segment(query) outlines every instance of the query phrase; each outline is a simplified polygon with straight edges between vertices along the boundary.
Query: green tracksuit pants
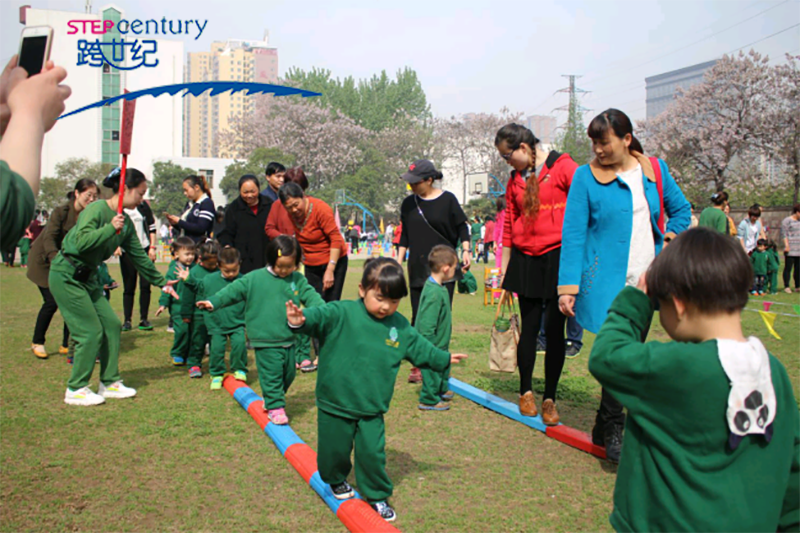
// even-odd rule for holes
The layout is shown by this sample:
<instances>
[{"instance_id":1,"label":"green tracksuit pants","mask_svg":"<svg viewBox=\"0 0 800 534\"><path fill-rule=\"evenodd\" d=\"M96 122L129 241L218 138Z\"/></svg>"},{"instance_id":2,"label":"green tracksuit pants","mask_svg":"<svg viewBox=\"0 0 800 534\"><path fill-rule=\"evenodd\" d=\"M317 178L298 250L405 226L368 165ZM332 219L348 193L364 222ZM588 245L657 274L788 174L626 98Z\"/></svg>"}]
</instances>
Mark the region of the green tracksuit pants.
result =
<instances>
[{"instance_id":1,"label":"green tracksuit pants","mask_svg":"<svg viewBox=\"0 0 800 534\"><path fill-rule=\"evenodd\" d=\"M448 382L450 374L450 365L446 369L440 372L434 371L428 368L420 368L423 380L420 395L420 404L435 405L441 401L441 396L448 391Z\"/></svg>"},{"instance_id":2,"label":"green tracksuit pants","mask_svg":"<svg viewBox=\"0 0 800 534\"><path fill-rule=\"evenodd\" d=\"M192 329L191 323L185 323L177 313L172 315L173 319L173 324L174 336L172 348L170 354L171 357L176 357L183 358L184 363L188 359Z\"/></svg>"},{"instance_id":3,"label":"green tracksuit pants","mask_svg":"<svg viewBox=\"0 0 800 534\"><path fill-rule=\"evenodd\" d=\"M295 364L296 360L293 346L287 347L260 347L255 348L257 370L265 408L269 410L281 408L286 406L285 395L295 378L296 372Z\"/></svg>"},{"instance_id":4,"label":"green tracksuit pants","mask_svg":"<svg viewBox=\"0 0 800 534\"><path fill-rule=\"evenodd\" d=\"M327 484L335 485L345 481L351 470L351 452L355 444L354 456L356 480L360 494L370 503L385 501L392 495L393 485L386 472L385 437L384 419L382 414L366 418L351 419L332 414L318 408L318 468L321 479Z\"/></svg>"},{"instance_id":5,"label":"green tracksuit pants","mask_svg":"<svg viewBox=\"0 0 800 534\"><path fill-rule=\"evenodd\" d=\"M295 359L297 364L301 364L305 360L312 360L311 355L311 338L307 335L296 333L295 336Z\"/></svg>"},{"instance_id":6,"label":"green tracksuit pants","mask_svg":"<svg viewBox=\"0 0 800 534\"><path fill-rule=\"evenodd\" d=\"M778 271L773 271L768 273L767 278L768 292L771 294L775 294L779 291L778 288Z\"/></svg>"},{"instance_id":7,"label":"green tracksuit pants","mask_svg":"<svg viewBox=\"0 0 800 534\"><path fill-rule=\"evenodd\" d=\"M49 277L50 289L75 342L75 351L71 374L67 384L68 388L77 390L88 385L92 375L96 358L100 359L100 380L108 386L120 379L118 364L120 347L121 323L108 301L104 298L102 289L93 277L87 284L75 281L71 273L51 269Z\"/></svg>"},{"instance_id":8,"label":"green tracksuit pants","mask_svg":"<svg viewBox=\"0 0 800 534\"><path fill-rule=\"evenodd\" d=\"M225 355L228 338L231 344L230 359L230 367L233 372L238 371L247 372L247 354L245 333L243 327L227 334L210 334L209 367L209 372L212 377L219 376L223 376L226 371Z\"/></svg>"},{"instance_id":9,"label":"green tracksuit pants","mask_svg":"<svg viewBox=\"0 0 800 534\"><path fill-rule=\"evenodd\" d=\"M210 339L207 328L204 321L199 314L195 314L192 319L191 328L191 337L187 363L188 367L202 367L202 361L205 354L205 346L209 343Z\"/></svg>"}]
</instances>

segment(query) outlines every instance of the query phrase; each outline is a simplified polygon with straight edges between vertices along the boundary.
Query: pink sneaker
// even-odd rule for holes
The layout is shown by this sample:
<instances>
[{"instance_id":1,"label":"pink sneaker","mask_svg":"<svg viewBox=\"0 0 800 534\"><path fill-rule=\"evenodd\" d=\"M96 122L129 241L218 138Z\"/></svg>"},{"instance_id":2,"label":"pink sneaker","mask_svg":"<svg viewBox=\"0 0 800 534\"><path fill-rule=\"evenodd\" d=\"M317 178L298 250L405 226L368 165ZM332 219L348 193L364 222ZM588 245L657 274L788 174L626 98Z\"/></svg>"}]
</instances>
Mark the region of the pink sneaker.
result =
<instances>
[{"instance_id":1,"label":"pink sneaker","mask_svg":"<svg viewBox=\"0 0 800 534\"><path fill-rule=\"evenodd\" d=\"M272 423L279 425L284 425L288 424L289 420L285 412L284 408L275 409L269 410L267 412L268 417Z\"/></svg>"}]
</instances>

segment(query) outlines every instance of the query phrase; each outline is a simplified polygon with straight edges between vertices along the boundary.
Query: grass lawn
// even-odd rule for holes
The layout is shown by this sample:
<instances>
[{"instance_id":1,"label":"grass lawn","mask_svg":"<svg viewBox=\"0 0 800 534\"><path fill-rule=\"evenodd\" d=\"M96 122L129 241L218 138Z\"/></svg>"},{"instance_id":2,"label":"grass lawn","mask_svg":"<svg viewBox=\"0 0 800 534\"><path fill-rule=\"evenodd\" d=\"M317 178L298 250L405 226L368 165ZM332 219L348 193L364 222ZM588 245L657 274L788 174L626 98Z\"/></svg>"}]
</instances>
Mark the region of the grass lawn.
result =
<instances>
[{"instance_id":1,"label":"grass lawn","mask_svg":"<svg viewBox=\"0 0 800 534\"><path fill-rule=\"evenodd\" d=\"M57 354L62 322L57 313L48 333L49 360L37 360L30 351L30 340L41 297L22 269L0 268L0 500L0 531L344 531L344 527L282 457L265 434L225 391L210 392L208 376L190 381L186 368L174 368L167 357L173 336L166 332L167 317L154 318L155 331L123 333L120 366L125 382L140 392L134 400L111 400L98 408L69 407L62 402L70 366ZM404 531L609 531L615 468L457 396L449 413L421 412L416 408L419 386L406 384L409 364L402 365L391 410L386 416L388 469L396 490L392 501L398 512L397 527ZM468 361L453 368L453 376L513 401L517 398L518 376L489 373L487 358L493 309L483 307L480 294L455 296L453 350L470 354ZM585 334L583 353L566 363L559 389L559 409L563 423L589 432L599 400L599 386L585 369L594 336ZM800 377L800 318L778 316L775 325L782 342L769 335L758 313L744 312L745 334L758 336L785 365L795 385ZM292 428L316 450L315 374L299 374L287 398ZM344 298L355 298L362 262L353 261L348 274ZM761 309L761 300L800 305L800 295L753 298L749 307ZM540 357L534 383L538 404L543 392L543 365ZM251 351L249 385L260 394ZM110 302L121 317L121 289L114 291ZM650 339L667 339L656 320ZM775 305L772 311L794 314L792 307ZM405 298L399 311L410 317L410 304ZM110 265L111 276L121 281L118 265ZM97 387L97 366L91 387ZM138 320L138 295L133 318Z\"/></svg>"}]
</instances>

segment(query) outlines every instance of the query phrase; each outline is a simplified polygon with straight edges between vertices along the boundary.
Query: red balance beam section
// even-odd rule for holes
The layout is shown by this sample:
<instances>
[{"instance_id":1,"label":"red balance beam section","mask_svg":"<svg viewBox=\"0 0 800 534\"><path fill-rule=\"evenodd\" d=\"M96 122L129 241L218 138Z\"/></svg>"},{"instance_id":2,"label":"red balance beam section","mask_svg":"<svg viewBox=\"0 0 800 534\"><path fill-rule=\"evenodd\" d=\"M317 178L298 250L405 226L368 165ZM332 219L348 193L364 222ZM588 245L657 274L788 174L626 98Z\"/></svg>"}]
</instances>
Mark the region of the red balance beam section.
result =
<instances>
[{"instance_id":1,"label":"red balance beam section","mask_svg":"<svg viewBox=\"0 0 800 534\"><path fill-rule=\"evenodd\" d=\"M355 498L343 501L333 499L332 494L322 498L325 501L332 500L332 509L340 520L351 533L379 533L396 534L401 532L384 520L364 501L359 498ZM312 477L317 474L316 481L320 482L318 473L316 452L306 444L301 442L291 444L285 451L284 456L300 475L306 483L313 487ZM255 400L249 403L247 411L256 422L268 435L267 426L272 424L263 408L263 400ZM227 376L223 382L224 387L233 397L240 388L248 386L243 382L237 381L231 376Z\"/></svg>"},{"instance_id":2,"label":"red balance beam section","mask_svg":"<svg viewBox=\"0 0 800 534\"><path fill-rule=\"evenodd\" d=\"M547 427L545 432L547 436L557 440L568 445L589 453L602 459L606 458L605 448L597 445L593 444L591 438L588 434L564 425Z\"/></svg>"}]
</instances>

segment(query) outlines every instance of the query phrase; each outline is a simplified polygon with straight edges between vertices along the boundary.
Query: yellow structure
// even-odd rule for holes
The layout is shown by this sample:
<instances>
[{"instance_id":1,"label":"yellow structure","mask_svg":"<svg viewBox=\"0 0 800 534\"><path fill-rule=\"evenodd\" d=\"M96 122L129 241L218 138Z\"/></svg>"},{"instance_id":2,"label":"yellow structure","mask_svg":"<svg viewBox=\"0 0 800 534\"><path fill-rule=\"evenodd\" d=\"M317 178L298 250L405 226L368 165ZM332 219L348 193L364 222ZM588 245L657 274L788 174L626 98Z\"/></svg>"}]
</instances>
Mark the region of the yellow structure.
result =
<instances>
[{"instance_id":1,"label":"yellow structure","mask_svg":"<svg viewBox=\"0 0 800 534\"><path fill-rule=\"evenodd\" d=\"M185 69L185 82L222 81L234 81L264 83L278 83L278 50L268 46L268 34L263 41L230 40L223 42L213 42L210 52L189 53ZM232 157L231 153L221 150L219 142L219 134L229 129L230 120L238 115L255 112L254 99L240 92L235 94L225 93L209 97L207 92L198 97L188 96L184 98L184 156L221 158Z\"/></svg>"}]
</instances>

